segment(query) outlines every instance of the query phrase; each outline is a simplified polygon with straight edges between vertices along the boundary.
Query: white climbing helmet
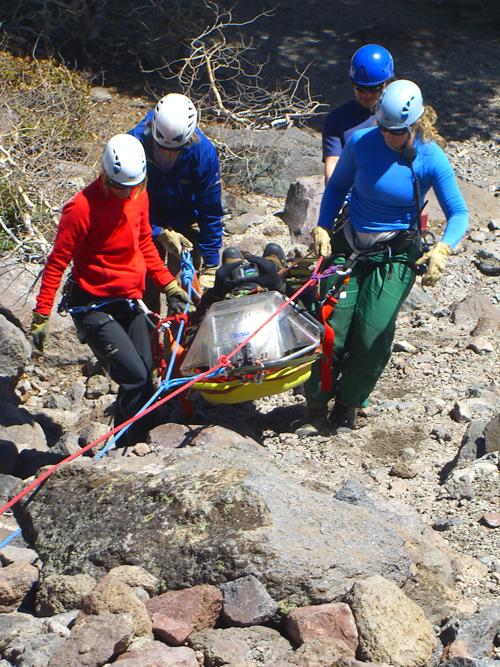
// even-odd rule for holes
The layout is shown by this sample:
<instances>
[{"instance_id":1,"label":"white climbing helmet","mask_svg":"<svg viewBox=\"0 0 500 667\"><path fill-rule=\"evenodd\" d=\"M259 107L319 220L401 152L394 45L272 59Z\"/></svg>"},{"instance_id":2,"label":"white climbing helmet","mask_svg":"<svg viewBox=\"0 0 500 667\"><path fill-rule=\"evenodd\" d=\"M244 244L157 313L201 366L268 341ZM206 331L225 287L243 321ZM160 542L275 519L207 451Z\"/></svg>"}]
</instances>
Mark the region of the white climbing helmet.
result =
<instances>
[{"instance_id":1,"label":"white climbing helmet","mask_svg":"<svg viewBox=\"0 0 500 667\"><path fill-rule=\"evenodd\" d=\"M195 131L197 123L197 112L194 105L190 99L184 95L175 93L170 93L160 99L155 108L152 123L152 135L155 141L161 146L170 149L175 149L182 148L191 138Z\"/></svg>"},{"instance_id":2,"label":"white climbing helmet","mask_svg":"<svg viewBox=\"0 0 500 667\"><path fill-rule=\"evenodd\" d=\"M140 141L136 138L127 134L117 134L110 139L105 148L102 159L102 166L104 171L110 180L120 185L131 187L135 186L143 182L146 176L146 159L144 150Z\"/></svg>"},{"instance_id":3,"label":"white climbing helmet","mask_svg":"<svg viewBox=\"0 0 500 667\"><path fill-rule=\"evenodd\" d=\"M422 95L420 89L414 82L407 80L397 80L388 85L384 90L376 107L375 116L376 121L382 126L388 129L398 129L407 128L417 121L423 113L424 109Z\"/></svg>"}]
</instances>

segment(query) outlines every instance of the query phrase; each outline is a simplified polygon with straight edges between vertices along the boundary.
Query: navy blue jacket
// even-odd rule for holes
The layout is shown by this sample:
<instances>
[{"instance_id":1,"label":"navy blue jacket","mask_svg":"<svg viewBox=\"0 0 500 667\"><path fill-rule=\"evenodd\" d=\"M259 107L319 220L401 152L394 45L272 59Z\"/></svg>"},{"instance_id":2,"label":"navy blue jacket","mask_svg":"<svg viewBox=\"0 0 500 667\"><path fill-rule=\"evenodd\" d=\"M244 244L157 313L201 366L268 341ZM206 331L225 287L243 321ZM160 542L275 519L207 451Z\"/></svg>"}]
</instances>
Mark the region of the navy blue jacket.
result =
<instances>
[{"instance_id":1,"label":"navy blue jacket","mask_svg":"<svg viewBox=\"0 0 500 667\"><path fill-rule=\"evenodd\" d=\"M150 111L136 127L128 133L140 140L144 147L147 159L148 191L150 206L150 221L154 237L165 227L171 227L180 233L196 220L200 229L199 247L206 266L216 266L219 262L219 255L222 243L222 215L220 171L217 153L213 143L197 128L193 141L181 151L171 171L164 173L153 160L153 140L150 129L154 111Z\"/></svg>"}]
</instances>

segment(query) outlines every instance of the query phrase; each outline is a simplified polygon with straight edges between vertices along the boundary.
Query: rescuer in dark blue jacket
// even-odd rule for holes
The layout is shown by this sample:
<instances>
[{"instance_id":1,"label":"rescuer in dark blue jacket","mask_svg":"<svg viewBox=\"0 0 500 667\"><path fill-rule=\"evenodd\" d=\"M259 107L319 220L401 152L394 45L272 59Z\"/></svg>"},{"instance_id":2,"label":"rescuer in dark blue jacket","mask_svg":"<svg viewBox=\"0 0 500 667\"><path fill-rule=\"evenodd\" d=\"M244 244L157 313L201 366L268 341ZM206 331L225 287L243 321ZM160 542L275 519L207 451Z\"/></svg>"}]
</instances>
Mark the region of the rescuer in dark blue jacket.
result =
<instances>
[{"instance_id":1,"label":"rescuer in dark blue jacket","mask_svg":"<svg viewBox=\"0 0 500 667\"><path fill-rule=\"evenodd\" d=\"M222 241L222 214L220 172L218 157L214 145L197 127L197 112L191 100L182 94L170 93L161 99L158 103L130 133L142 142L147 156L148 191L150 206L150 220L153 237L157 244L169 252L169 267L171 255L179 255L183 248L192 249L195 266L200 269L200 282L204 288L212 287L218 263Z\"/></svg>"}]
</instances>

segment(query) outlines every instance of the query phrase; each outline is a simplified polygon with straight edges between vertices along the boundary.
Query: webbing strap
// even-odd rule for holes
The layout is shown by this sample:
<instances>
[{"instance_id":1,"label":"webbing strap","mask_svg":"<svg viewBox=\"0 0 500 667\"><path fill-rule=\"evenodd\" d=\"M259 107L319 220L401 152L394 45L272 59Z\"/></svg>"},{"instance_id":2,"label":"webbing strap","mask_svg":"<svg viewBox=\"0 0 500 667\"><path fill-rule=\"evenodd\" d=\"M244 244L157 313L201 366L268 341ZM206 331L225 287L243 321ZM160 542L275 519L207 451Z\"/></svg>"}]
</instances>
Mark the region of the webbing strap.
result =
<instances>
[{"instance_id":1,"label":"webbing strap","mask_svg":"<svg viewBox=\"0 0 500 667\"><path fill-rule=\"evenodd\" d=\"M321 390L330 394L333 388L332 379L333 355L335 334L332 326L330 325L329 320L338 301L338 299L328 294L319 312L321 321L324 327L324 334L322 344L322 355L320 363L321 383Z\"/></svg>"}]
</instances>

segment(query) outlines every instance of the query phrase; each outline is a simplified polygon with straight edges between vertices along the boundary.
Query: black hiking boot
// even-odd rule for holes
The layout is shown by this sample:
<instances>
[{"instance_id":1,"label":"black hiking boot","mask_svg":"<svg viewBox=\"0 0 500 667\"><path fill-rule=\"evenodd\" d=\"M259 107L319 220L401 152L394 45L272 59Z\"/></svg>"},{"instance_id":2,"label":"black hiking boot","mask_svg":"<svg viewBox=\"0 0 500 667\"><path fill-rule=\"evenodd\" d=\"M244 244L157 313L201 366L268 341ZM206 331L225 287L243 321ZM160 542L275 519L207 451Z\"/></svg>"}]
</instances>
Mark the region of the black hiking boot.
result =
<instances>
[{"instance_id":1,"label":"black hiking boot","mask_svg":"<svg viewBox=\"0 0 500 667\"><path fill-rule=\"evenodd\" d=\"M273 242L269 242L266 246L263 252L263 257L270 260L274 262L279 270L286 268L286 257L285 253L283 249L279 244Z\"/></svg>"},{"instance_id":2,"label":"black hiking boot","mask_svg":"<svg viewBox=\"0 0 500 667\"><path fill-rule=\"evenodd\" d=\"M301 419L292 422L292 431L296 433L299 437L306 437L312 435L318 435L322 426L323 428L326 422L327 410L327 404L319 402L310 402L308 401L305 406L303 415Z\"/></svg>"},{"instance_id":3,"label":"black hiking boot","mask_svg":"<svg viewBox=\"0 0 500 667\"><path fill-rule=\"evenodd\" d=\"M222 257L222 264L226 264L244 260L244 256L239 248L232 246L226 248L223 252Z\"/></svg>"},{"instance_id":4,"label":"black hiking boot","mask_svg":"<svg viewBox=\"0 0 500 667\"><path fill-rule=\"evenodd\" d=\"M355 428L356 422L356 408L357 407L341 403L337 401L334 406L328 420L330 427L335 431L340 429L351 430Z\"/></svg>"}]
</instances>

